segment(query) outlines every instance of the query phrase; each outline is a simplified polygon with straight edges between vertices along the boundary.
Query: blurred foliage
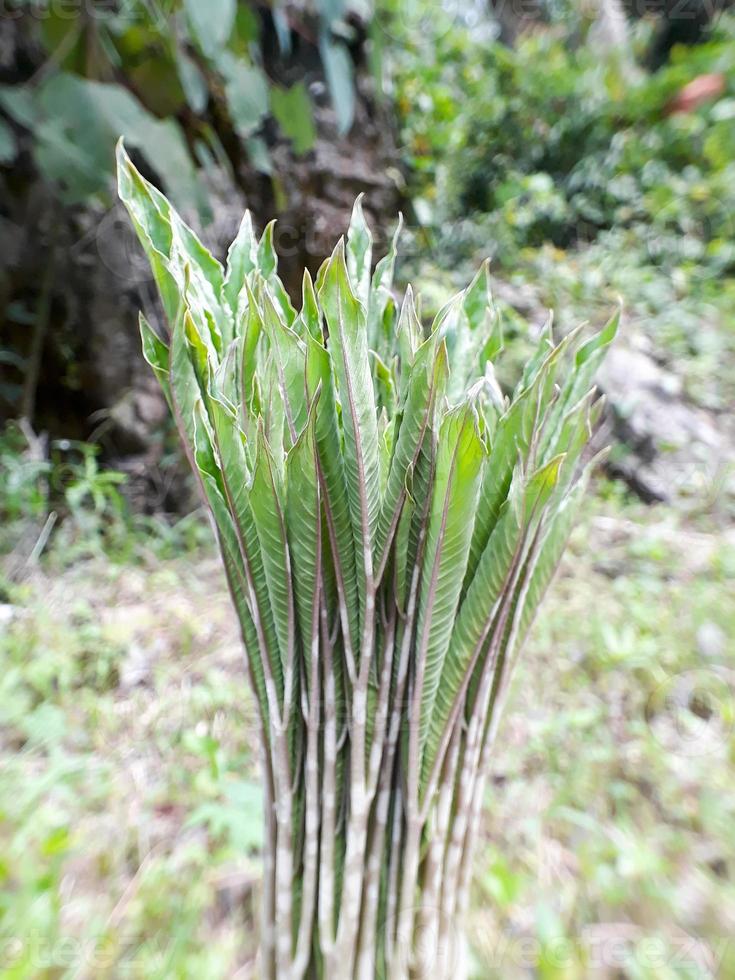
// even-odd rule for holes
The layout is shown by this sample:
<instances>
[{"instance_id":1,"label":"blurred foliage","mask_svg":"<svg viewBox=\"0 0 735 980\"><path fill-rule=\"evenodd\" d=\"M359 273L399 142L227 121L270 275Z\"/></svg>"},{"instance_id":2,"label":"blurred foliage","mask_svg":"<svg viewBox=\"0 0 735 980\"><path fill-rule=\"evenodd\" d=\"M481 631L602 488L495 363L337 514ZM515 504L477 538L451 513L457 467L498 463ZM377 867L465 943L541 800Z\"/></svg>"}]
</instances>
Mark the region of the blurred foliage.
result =
<instances>
[{"instance_id":1,"label":"blurred foliage","mask_svg":"<svg viewBox=\"0 0 735 980\"><path fill-rule=\"evenodd\" d=\"M227 635L229 613L215 560L209 559L197 568L148 561L119 566L93 557L51 577L14 587L0 634L0 746L4 760L0 772L0 975L18 980L77 976L144 977L226 977L241 944L257 867L248 854L258 847L262 806L245 724L222 722L241 713L248 697L237 644L210 665L196 662L205 646ZM181 601L181 593L202 596L204 587L213 603L204 616L197 602ZM158 591L158 616L147 600L153 587Z\"/></svg>"},{"instance_id":2,"label":"blurred foliage","mask_svg":"<svg viewBox=\"0 0 735 980\"><path fill-rule=\"evenodd\" d=\"M4 15L16 22L36 51L40 49L42 63L25 83L0 86L0 107L8 118L0 118L0 165L11 165L19 147L9 120L32 132L35 162L43 175L55 185L64 201L71 204L108 191L113 168L115 142L121 134L167 182L168 190L179 207L207 212L207 202L197 170L216 164L227 166L219 121L227 119L226 132L233 132L253 165L267 173L272 169L262 126L273 117L300 155L309 150L316 139L311 98L302 81L284 86L269 78L264 63L265 24L278 41L278 56L288 63L294 28L311 37L321 60L341 133L350 130L354 109L353 63L347 44L354 36L353 16L369 18L369 8L355 0L316 0L272 6L226 0L131 0L64 4L45 0L9 0Z\"/></svg>"},{"instance_id":3,"label":"blurred foliage","mask_svg":"<svg viewBox=\"0 0 735 980\"><path fill-rule=\"evenodd\" d=\"M63 568L93 557L103 557L122 564L151 554L161 558L200 547L209 540L209 529L203 513L197 510L185 516L146 515L131 508L124 494L127 475L102 464L100 445L69 440L54 440L49 443L12 422L0 430L0 557L16 552L25 566L36 564L42 553L57 567Z\"/></svg>"},{"instance_id":4,"label":"blurred foliage","mask_svg":"<svg viewBox=\"0 0 735 980\"><path fill-rule=\"evenodd\" d=\"M37 518L46 514L48 497L47 480L50 469L50 462L41 455L31 453L26 439L20 429L14 425L9 425L0 435L0 520L5 528L14 521Z\"/></svg>"},{"instance_id":5,"label":"blurred foliage","mask_svg":"<svg viewBox=\"0 0 735 980\"><path fill-rule=\"evenodd\" d=\"M416 192L430 204L429 215L444 222L486 213L496 217L490 225L502 259L512 265L516 249L551 242L562 247L592 240L603 230L645 224L647 237L662 236L662 252L674 248L690 260L707 262L717 272L735 268L733 217L735 206L735 19L723 19L707 44L675 51L672 63L654 75L647 75L621 54L605 57L591 47L575 45L568 28L524 34L512 50L456 22L429 39L407 31L407 47L397 59L399 96L408 161L414 171ZM723 93L690 112L672 112L672 102L686 84L704 74L722 74ZM436 57L426 59L427 47L436 41Z\"/></svg>"},{"instance_id":6,"label":"blurred foliage","mask_svg":"<svg viewBox=\"0 0 735 980\"><path fill-rule=\"evenodd\" d=\"M704 44L675 48L670 63L652 76L637 65L650 41L652 22L644 20L631 26L631 50L605 55L585 43L581 19L552 9L551 24L522 35L513 50L499 43L488 11L445 4L433 17L419 1L403 17L395 10L389 22L396 39L385 59L386 74L400 114L401 142L410 174L414 213L419 224L411 278L428 280L434 287L433 307L439 307L479 260L491 253L494 271L533 306L552 307L561 331L583 316L601 322L615 302L623 298L630 330L644 335L646 346L683 381L683 394L709 409L724 410L735 398L735 17L721 14ZM715 76L722 91L687 111L671 111L685 86L702 76ZM509 337L528 334L521 315L501 299L500 305L510 319ZM449 259L456 273L449 283L437 269Z\"/></svg>"},{"instance_id":7,"label":"blurred foliage","mask_svg":"<svg viewBox=\"0 0 735 980\"><path fill-rule=\"evenodd\" d=\"M99 446L67 440L54 440L46 453L44 440L29 440L20 428L11 422L0 435L0 519L7 526L15 520L45 520L51 510L59 510L80 524L85 524L88 516L99 519L123 515L125 502L117 487L126 481L125 475L114 470L102 468L98 460Z\"/></svg>"}]
</instances>

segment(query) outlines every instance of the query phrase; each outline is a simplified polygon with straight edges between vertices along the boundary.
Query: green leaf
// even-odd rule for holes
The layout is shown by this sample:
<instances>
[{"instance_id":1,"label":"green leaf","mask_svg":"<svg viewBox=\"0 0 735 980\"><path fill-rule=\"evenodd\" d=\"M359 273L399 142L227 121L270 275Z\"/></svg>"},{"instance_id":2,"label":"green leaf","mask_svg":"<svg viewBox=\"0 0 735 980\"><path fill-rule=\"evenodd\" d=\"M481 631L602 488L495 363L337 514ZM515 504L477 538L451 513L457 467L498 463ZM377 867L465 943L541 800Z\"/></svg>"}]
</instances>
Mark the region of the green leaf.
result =
<instances>
[{"instance_id":1,"label":"green leaf","mask_svg":"<svg viewBox=\"0 0 735 980\"><path fill-rule=\"evenodd\" d=\"M359 195L354 204L347 236L346 249L346 255L347 267L350 280L354 287L356 295L367 312L371 282L371 271L373 238L366 221L362 205L363 195Z\"/></svg>"},{"instance_id":2,"label":"green leaf","mask_svg":"<svg viewBox=\"0 0 735 980\"><path fill-rule=\"evenodd\" d=\"M0 164L5 165L12 163L16 156L18 150L16 137L13 131L6 121L0 118Z\"/></svg>"},{"instance_id":3,"label":"green leaf","mask_svg":"<svg viewBox=\"0 0 735 980\"><path fill-rule=\"evenodd\" d=\"M294 444L306 422L307 410L305 383L305 347L295 332L283 322L268 287L264 284L262 288L262 304L265 314L264 321L265 329L269 339L277 377L279 390L282 397L288 436L287 447Z\"/></svg>"},{"instance_id":4,"label":"green leaf","mask_svg":"<svg viewBox=\"0 0 735 980\"><path fill-rule=\"evenodd\" d=\"M415 504L411 494L411 487L407 486L406 498L402 507L398 524L395 534L393 554L393 578L396 601L401 612L405 616L408 589L410 577L413 571L413 567L409 561L409 545L411 529L414 517ZM413 480L409 479L406 483L411 484Z\"/></svg>"},{"instance_id":5,"label":"green leaf","mask_svg":"<svg viewBox=\"0 0 735 980\"><path fill-rule=\"evenodd\" d=\"M128 209L139 237L146 248L152 249L166 260L171 252L173 237L171 225L171 208L167 201L140 174L131 162L122 140L118 141L116 153L117 165L118 191L120 198ZM174 304L174 314L178 304Z\"/></svg>"},{"instance_id":6,"label":"green leaf","mask_svg":"<svg viewBox=\"0 0 735 980\"><path fill-rule=\"evenodd\" d=\"M395 343L400 367L399 383L400 387L400 396L404 398L411 376L411 369L416 353L422 343L422 327L416 311L413 290L409 284L406 291L397 323Z\"/></svg>"},{"instance_id":7,"label":"green leaf","mask_svg":"<svg viewBox=\"0 0 735 980\"><path fill-rule=\"evenodd\" d=\"M485 371L484 356L487 350L496 352L499 346L499 317L493 305L490 289L488 263L485 261L459 302L452 307L443 330L447 341L450 363L450 379L449 395L450 401L455 401L473 380Z\"/></svg>"},{"instance_id":8,"label":"green leaf","mask_svg":"<svg viewBox=\"0 0 735 980\"><path fill-rule=\"evenodd\" d=\"M176 55L179 78L188 104L192 111L197 115L203 115L209 100L209 90L204 76L196 63L182 48L178 48Z\"/></svg>"},{"instance_id":9,"label":"green leaf","mask_svg":"<svg viewBox=\"0 0 735 980\"><path fill-rule=\"evenodd\" d=\"M274 236L276 223L274 219L267 225L259 242L257 252L257 259L259 272L267 284L271 294L277 305L283 320L288 326L292 326L296 318L296 312L291 304L290 299L281 281L277 275L278 259L275 247Z\"/></svg>"},{"instance_id":10,"label":"green leaf","mask_svg":"<svg viewBox=\"0 0 735 980\"><path fill-rule=\"evenodd\" d=\"M265 730L269 734L268 722L270 715L266 685L266 672L261 653L259 634L251 613L251 603L252 595L243 557L243 548L227 501L222 477L216 460L213 435L203 404L199 398L192 413L191 426L193 452L192 462L201 479L204 494L213 517L224 562L230 589L240 622L251 674Z\"/></svg>"},{"instance_id":11,"label":"green leaf","mask_svg":"<svg viewBox=\"0 0 735 980\"><path fill-rule=\"evenodd\" d=\"M255 692L265 737L269 739L270 733L269 721L270 713L266 689L265 673L259 650L258 634L248 606L246 582L238 564L237 553L232 551L234 540L227 544L218 530L218 538L223 557L229 587L240 625L242 638L245 649L252 686ZM220 497L217 505L219 516L213 510L216 526L227 520L224 502Z\"/></svg>"},{"instance_id":12,"label":"green leaf","mask_svg":"<svg viewBox=\"0 0 735 980\"><path fill-rule=\"evenodd\" d=\"M314 419L313 415L291 450L286 460L287 492L287 525L299 629L304 657L308 667L310 663L315 632L319 635L319 594L321 586L319 553L321 549L322 520L318 480L317 455L314 428Z\"/></svg>"},{"instance_id":13,"label":"green leaf","mask_svg":"<svg viewBox=\"0 0 735 980\"><path fill-rule=\"evenodd\" d=\"M560 453L538 468L529 479L524 502L526 519L529 521L540 518L540 512L546 505L558 482L560 472L567 454Z\"/></svg>"},{"instance_id":14,"label":"green leaf","mask_svg":"<svg viewBox=\"0 0 735 980\"><path fill-rule=\"evenodd\" d=\"M514 570L523 559L524 543L530 535L530 529L539 525L543 517L543 511L555 489L564 457L560 454L525 480L520 466L516 470L511 488L468 591L460 606L449 650L442 672L423 763L423 779L427 780L458 694L474 673L479 674L489 655L488 645L503 601L510 603L509 608L512 612L512 586Z\"/></svg>"},{"instance_id":15,"label":"green leaf","mask_svg":"<svg viewBox=\"0 0 735 980\"><path fill-rule=\"evenodd\" d=\"M543 537L538 558L532 574L525 605L521 617L518 640L519 646L522 641L557 568L578 513L580 505L586 491L590 472L588 466L579 481L561 503L555 514L551 517Z\"/></svg>"},{"instance_id":16,"label":"green leaf","mask_svg":"<svg viewBox=\"0 0 735 980\"><path fill-rule=\"evenodd\" d=\"M349 50L344 43L334 40L327 31L320 36L319 48L333 105L336 113L338 130L341 135L347 134L353 125L355 109L355 97L354 70Z\"/></svg>"},{"instance_id":17,"label":"green leaf","mask_svg":"<svg viewBox=\"0 0 735 980\"><path fill-rule=\"evenodd\" d=\"M408 535L406 565L406 588L410 584L413 571L420 558L420 541L424 534L432 499L432 493L437 446L436 424L427 433L421 444L418 458L410 478L408 489L411 495L413 515Z\"/></svg>"},{"instance_id":18,"label":"green leaf","mask_svg":"<svg viewBox=\"0 0 735 980\"><path fill-rule=\"evenodd\" d=\"M279 700L283 697L283 662L280 645L279 630L276 625L276 612L271 604L268 575L265 568L265 557L261 548L259 532L251 503L250 482L250 466L246 456L244 435L239 427L235 412L217 399L210 398L208 407L212 417L213 440L215 445L221 474L222 493L234 527L237 546L247 585L248 606L255 625L260 624L262 638Z\"/></svg>"},{"instance_id":19,"label":"green leaf","mask_svg":"<svg viewBox=\"0 0 735 980\"><path fill-rule=\"evenodd\" d=\"M273 615L284 670L291 654L295 640L294 603L292 591L292 577L282 494L276 480L276 471L271 453L261 428L259 433L254 474L249 499L258 536L267 586L268 599Z\"/></svg>"},{"instance_id":20,"label":"green leaf","mask_svg":"<svg viewBox=\"0 0 735 980\"><path fill-rule=\"evenodd\" d=\"M237 7L237 0L207 0L206 4L198 0L184 0L184 6L192 33L196 39L203 53L211 58L215 58L227 42L232 31Z\"/></svg>"},{"instance_id":21,"label":"green leaf","mask_svg":"<svg viewBox=\"0 0 735 980\"><path fill-rule=\"evenodd\" d=\"M240 224L237 235L228 250L225 278L223 288L223 294L234 315L238 315L238 301L245 284L246 277L257 268L257 239L254 232L252 218L250 211L246 211Z\"/></svg>"},{"instance_id":22,"label":"green leaf","mask_svg":"<svg viewBox=\"0 0 735 980\"><path fill-rule=\"evenodd\" d=\"M188 452L192 467L196 469L194 462L195 438L194 428L197 405L203 396L191 358L187 339L185 322L187 313L183 303L175 320L171 340L169 362L169 379L174 416L180 433Z\"/></svg>"},{"instance_id":23,"label":"green leaf","mask_svg":"<svg viewBox=\"0 0 735 980\"><path fill-rule=\"evenodd\" d=\"M556 372L567 345L566 341L550 351L544 337L539 346L538 362L529 384L525 385L497 424L492 440L491 455L492 464L486 468L477 511L470 556L465 579L465 590L469 587L481 556L489 539L509 490L518 459L528 454L535 425L539 424L553 396Z\"/></svg>"},{"instance_id":24,"label":"green leaf","mask_svg":"<svg viewBox=\"0 0 735 980\"><path fill-rule=\"evenodd\" d=\"M251 136L245 140L245 146L248 158L255 170L263 174L274 177L274 186L277 179L274 175L274 165L269 148L265 140L259 136Z\"/></svg>"},{"instance_id":25,"label":"green leaf","mask_svg":"<svg viewBox=\"0 0 735 980\"><path fill-rule=\"evenodd\" d=\"M372 569L374 540L380 512L380 476L377 414L367 346L365 311L353 292L346 266L344 242L340 241L333 253L325 272L319 295L329 331L329 341L342 409L345 470L355 546L361 614L363 615L368 570Z\"/></svg>"},{"instance_id":26,"label":"green leaf","mask_svg":"<svg viewBox=\"0 0 735 980\"><path fill-rule=\"evenodd\" d=\"M31 129L42 121L42 115L35 91L30 85L0 85L0 105L17 123L26 128Z\"/></svg>"},{"instance_id":27,"label":"green leaf","mask_svg":"<svg viewBox=\"0 0 735 980\"><path fill-rule=\"evenodd\" d=\"M301 329L302 325L310 335L318 340L322 339L321 320L321 315L316 294L310 273L305 268L302 283L302 308L299 318L298 327L295 323L294 327L302 336Z\"/></svg>"},{"instance_id":28,"label":"green leaf","mask_svg":"<svg viewBox=\"0 0 735 980\"><path fill-rule=\"evenodd\" d=\"M258 244L257 254L258 268L263 279L268 283L276 273L278 262L277 254L275 249L274 240L275 220L268 223Z\"/></svg>"},{"instance_id":29,"label":"green leaf","mask_svg":"<svg viewBox=\"0 0 735 980\"><path fill-rule=\"evenodd\" d=\"M270 91L271 109L286 137L292 140L294 151L298 155L302 155L312 148L316 140L316 130L313 118L312 107L304 82L299 82L288 89L282 89L273 85Z\"/></svg>"},{"instance_id":30,"label":"green leaf","mask_svg":"<svg viewBox=\"0 0 735 980\"><path fill-rule=\"evenodd\" d=\"M141 241L151 262L169 322L175 317L180 295L185 293L192 317L197 321L202 336L209 339L219 352L229 345L234 335L234 324L231 310L223 306L221 300L224 282L224 273L221 265L155 187L143 178L133 165L120 141L117 151L118 175L118 194L130 213Z\"/></svg>"},{"instance_id":31,"label":"green leaf","mask_svg":"<svg viewBox=\"0 0 735 980\"><path fill-rule=\"evenodd\" d=\"M405 402L402 408L399 428L385 492L383 496L380 517L376 539L376 563L379 568L387 559L387 555L409 484L428 430L432 428L435 408L445 386L447 373L446 350L443 343L437 348L436 337L426 340L416 355L411 371Z\"/></svg>"},{"instance_id":32,"label":"green leaf","mask_svg":"<svg viewBox=\"0 0 735 980\"><path fill-rule=\"evenodd\" d=\"M245 139L251 136L259 129L269 110L269 92L267 82L261 69L235 57L228 52L219 58L218 65L225 79L225 93L229 112L236 131L241 138Z\"/></svg>"},{"instance_id":33,"label":"green leaf","mask_svg":"<svg viewBox=\"0 0 735 980\"><path fill-rule=\"evenodd\" d=\"M125 89L118 85L99 82L62 73L51 77L43 83L37 94L38 116L34 129L38 161L48 179L59 183L66 198L75 201L104 190L112 170L114 145L122 135L128 145L139 149L165 181L172 197L182 207L195 207L203 212L207 209L202 187L179 126L173 119L159 120L150 113ZM69 169L71 165L79 167L78 173Z\"/></svg>"},{"instance_id":34,"label":"green leaf","mask_svg":"<svg viewBox=\"0 0 735 980\"><path fill-rule=\"evenodd\" d=\"M619 328L621 312L619 309L599 333L580 346L575 356L574 367L569 383L565 388L562 403L567 407L582 398L587 392L609 348L616 336Z\"/></svg>"},{"instance_id":35,"label":"green leaf","mask_svg":"<svg viewBox=\"0 0 735 980\"><path fill-rule=\"evenodd\" d=\"M242 413L247 420L249 416L257 417L260 407L257 382L258 360L258 345L263 328L263 319L253 294L246 289L249 295L246 308L242 313L242 327L240 333L240 357Z\"/></svg>"},{"instance_id":36,"label":"green leaf","mask_svg":"<svg viewBox=\"0 0 735 980\"><path fill-rule=\"evenodd\" d=\"M139 315L139 324L144 358L153 369L156 376L163 389L169 403L171 398L169 382L169 347L159 338L141 311Z\"/></svg>"},{"instance_id":37,"label":"green leaf","mask_svg":"<svg viewBox=\"0 0 735 980\"><path fill-rule=\"evenodd\" d=\"M237 407L241 400L241 372L239 362L239 346L237 340L233 340L219 364L210 376L209 383L209 391L212 398L216 398L232 408L236 418L238 417Z\"/></svg>"},{"instance_id":38,"label":"green leaf","mask_svg":"<svg viewBox=\"0 0 735 980\"><path fill-rule=\"evenodd\" d=\"M403 225L402 214L398 220L388 253L377 264L372 279L367 306L368 314L368 334L370 347L377 351L384 360L389 360L393 352L394 339L391 331L387 329L386 312L390 304L395 305L391 291L394 277L398 243Z\"/></svg>"},{"instance_id":39,"label":"green leaf","mask_svg":"<svg viewBox=\"0 0 735 980\"><path fill-rule=\"evenodd\" d=\"M477 429L477 419L473 404L466 402L445 415L440 428L434 484L421 587L416 639L417 671L422 678L420 741L422 748L428 737L440 679L453 628L469 551L475 512L485 451Z\"/></svg>"},{"instance_id":40,"label":"green leaf","mask_svg":"<svg viewBox=\"0 0 735 980\"><path fill-rule=\"evenodd\" d=\"M308 396L311 401L318 397L315 412L315 433L320 469L320 479L323 483L323 498L332 548L332 558L339 587L343 593L346 608L349 639L353 650L359 649L359 607L356 558L346 474L338 420L331 359L329 352L313 336L307 336L306 383Z\"/></svg>"}]
</instances>

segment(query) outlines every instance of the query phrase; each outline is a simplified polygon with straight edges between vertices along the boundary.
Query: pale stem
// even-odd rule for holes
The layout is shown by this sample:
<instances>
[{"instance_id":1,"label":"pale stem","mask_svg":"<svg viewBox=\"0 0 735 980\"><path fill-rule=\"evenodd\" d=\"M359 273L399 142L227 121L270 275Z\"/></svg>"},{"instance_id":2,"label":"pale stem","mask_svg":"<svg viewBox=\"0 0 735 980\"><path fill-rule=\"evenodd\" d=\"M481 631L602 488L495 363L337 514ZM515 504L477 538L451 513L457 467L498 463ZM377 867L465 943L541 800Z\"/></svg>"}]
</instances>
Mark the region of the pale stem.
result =
<instances>
[{"instance_id":1,"label":"pale stem","mask_svg":"<svg viewBox=\"0 0 735 980\"><path fill-rule=\"evenodd\" d=\"M431 829L429 846L422 868L422 901L420 919L420 928L423 936L436 938L435 948L436 956L434 962L420 964L423 976L435 971L442 957L439 921L443 867L452 814L452 807L461 736L461 727L456 725L445 761L440 792L433 815L434 823Z\"/></svg>"},{"instance_id":2,"label":"pale stem","mask_svg":"<svg viewBox=\"0 0 735 980\"><path fill-rule=\"evenodd\" d=\"M316 547L316 586L312 610L309 691L309 706L307 722L307 745L305 763L306 800L303 883L301 913L293 971L293 980L301 980L307 970L310 956L314 913L316 901L319 848L319 780L318 735L320 711L319 690L320 612L322 607L321 594L321 508L317 506Z\"/></svg>"},{"instance_id":3,"label":"pale stem","mask_svg":"<svg viewBox=\"0 0 735 980\"><path fill-rule=\"evenodd\" d=\"M387 977L393 977L394 945L396 936L397 914L399 891L399 874L403 851L402 843L403 821L402 799L400 793L400 781L397 781L394 797L394 809L391 833L386 908L386 925L390 930L386 929L383 938L385 946L384 951Z\"/></svg>"},{"instance_id":4,"label":"pale stem","mask_svg":"<svg viewBox=\"0 0 735 980\"><path fill-rule=\"evenodd\" d=\"M335 897L335 843L337 808L336 793L337 729L335 708L336 700L335 681L332 661L333 651L329 636L329 627L326 607L322 591L321 614L322 635L324 639L323 655L324 683L324 710L322 812L320 839L320 859L318 911L320 945L324 956L328 961L333 951L335 939L334 901Z\"/></svg>"},{"instance_id":5,"label":"pale stem","mask_svg":"<svg viewBox=\"0 0 735 980\"><path fill-rule=\"evenodd\" d=\"M378 707L375 725L376 734L371 750L369 778L369 795L374 798L377 791L377 798L374 810L372 836L368 849L363 896L363 908L358 959L358 977L362 980L370 980L374 972L377 916L386 826L388 821L396 737L391 740L388 730L387 717L394 650L395 614L389 623L386 635L386 651L382 667Z\"/></svg>"},{"instance_id":6,"label":"pale stem","mask_svg":"<svg viewBox=\"0 0 735 980\"><path fill-rule=\"evenodd\" d=\"M332 957L332 976L336 978L351 975L356 952L363 873L371 799L366 780L366 731L367 691L374 644L375 610L375 591L372 579L372 561L368 544L365 549L366 587L365 613L358 679L353 691L353 710L350 755L350 802L343 883L337 937Z\"/></svg>"}]
</instances>

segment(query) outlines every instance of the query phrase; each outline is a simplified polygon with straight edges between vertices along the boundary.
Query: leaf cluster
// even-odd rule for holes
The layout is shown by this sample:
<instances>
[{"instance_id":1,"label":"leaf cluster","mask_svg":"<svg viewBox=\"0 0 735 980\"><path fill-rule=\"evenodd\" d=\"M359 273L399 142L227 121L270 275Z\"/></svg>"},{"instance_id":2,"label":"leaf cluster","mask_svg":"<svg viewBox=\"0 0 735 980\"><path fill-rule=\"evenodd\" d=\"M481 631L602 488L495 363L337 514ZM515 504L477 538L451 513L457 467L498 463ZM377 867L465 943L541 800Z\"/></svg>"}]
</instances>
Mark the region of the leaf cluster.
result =
<instances>
[{"instance_id":1,"label":"leaf cluster","mask_svg":"<svg viewBox=\"0 0 735 980\"><path fill-rule=\"evenodd\" d=\"M429 787L450 728L471 706L488 657L502 657L510 632L524 632L560 555L581 489L579 461L599 412L590 388L595 371L616 330L617 320L575 350L573 336L554 345L549 324L515 391L508 398L495 381L493 362L502 351L502 329L489 293L486 268L423 329L419 305L409 288L399 308L392 289L397 242L372 271L372 239L357 201L346 240L340 241L314 281L304 273L302 309L295 310L278 277L272 224L258 240L247 213L223 268L207 251L159 192L143 179L119 149L119 188L154 270L172 333L165 341L141 318L144 353L163 385L215 520L264 721L292 724L292 745L305 737L304 713L292 709L308 688L310 661L328 643L333 646L334 693L340 723L350 729L353 690L364 669L368 680L368 728L382 700L415 727L421 786ZM394 637L406 641L408 683L405 702L398 702L397 675L380 682Z\"/></svg>"}]
</instances>

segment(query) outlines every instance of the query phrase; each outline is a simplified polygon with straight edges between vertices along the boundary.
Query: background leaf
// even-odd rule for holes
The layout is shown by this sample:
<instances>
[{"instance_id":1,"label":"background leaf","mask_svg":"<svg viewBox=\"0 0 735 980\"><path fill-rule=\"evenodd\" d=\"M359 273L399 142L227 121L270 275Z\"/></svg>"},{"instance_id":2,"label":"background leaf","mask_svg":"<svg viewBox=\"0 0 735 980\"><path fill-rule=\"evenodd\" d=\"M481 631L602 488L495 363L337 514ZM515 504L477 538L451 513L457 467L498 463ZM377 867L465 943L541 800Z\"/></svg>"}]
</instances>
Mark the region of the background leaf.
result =
<instances>
[{"instance_id":1,"label":"background leaf","mask_svg":"<svg viewBox=\"0 0 735 980\"><path fill-rule=\"evenodd\" d=\"M218 65L226 80L225 87L228 109L237 132L243 138L249 137L259 128L269 109L269 92L264 74L260 69L228 53L219 59Z\"/></svg>"},{"instance_id":2,"label":"background leaf","mask_svg":"<svg viewBox=\"0 0 735 980\"><path fill-rule=\"evenodd\" d=\"M200 46L203 53L213 58L227 42L232 31L237 7L237 0L208 0L204 3L199 0L184 0L187 17L190 27Z\"/></svg>"},{"instance_id":3,"label":"background leaf","mask_svg":"<svg viewBox=\"0 0 735 980\"><path fill-rule=\"evenodd\" d=\"M300 155L312 148L316 138L316 133L310 100L303 82L299 82L288 89L284 89L274 86L270 92L271 108L285 135L292 140L295 153Z\"/></svg>"},{"instance_id":4,"label":"background leaf","mask_svg":"<svg viewBox=\"0 0 735 980\"><path fill-rule=\"evenodd\" d=\"M345 135L351 129L354 119L355 107L354 72L351 58L348 48L344 43L335 40L326 32L320 38L319 47L330 93L337 118L338 129L341 135Z\"/></svg>"},{"instance_id":5,"label":"background leaf","mask_svg":"<svg viewBox=\"0 0 735 980\"><path fill-rule=\"evenodd\" d=\"M6 121L0 118L0 164L6 164L11 163L15 158L17 151L17 141L13 131Z\"/></svg>"}]
</instances>

